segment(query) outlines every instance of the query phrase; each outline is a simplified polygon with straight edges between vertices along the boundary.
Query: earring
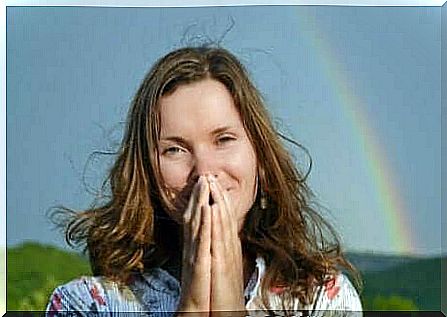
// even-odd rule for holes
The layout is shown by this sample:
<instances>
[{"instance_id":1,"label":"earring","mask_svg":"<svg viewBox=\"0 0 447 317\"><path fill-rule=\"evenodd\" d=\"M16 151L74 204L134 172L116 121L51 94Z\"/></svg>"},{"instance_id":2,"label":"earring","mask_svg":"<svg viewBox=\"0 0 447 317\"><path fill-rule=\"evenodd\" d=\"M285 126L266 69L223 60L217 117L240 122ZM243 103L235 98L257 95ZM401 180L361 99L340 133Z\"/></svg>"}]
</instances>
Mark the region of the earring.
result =
<instances>
[{"instance_id":1,"label":"earring","mask_svg":"<svg viewBox=\"0 0 447 317\"><path fill-rule=\"evenodd\" d=\"M176 196L173 190L166 188L165 191L166 196L170 199L173 200L174 200Z\"/></svg>"},{"instance_id":2,"label":"earring","mask_svg":"<svg viewBox=\"0 0 447 317\"><path fill-rule=\"evenodd\" d=\"M260 206L261 210L266 210L268 206L268 198L266 193L262 187L259 177L257 177L258 179L258 188L260 188Z\"/></svg>"},{"instance_id":3,"label":"earring","mask_svg":"<svg viewBox=\"0 0 447 317\"><path fill-rule=\"evenodd\" d=\"M260 206L262 210L266 210L267 208L268 202L266 193L262 190L261 191Z\"/></svg>"}]
</instances>

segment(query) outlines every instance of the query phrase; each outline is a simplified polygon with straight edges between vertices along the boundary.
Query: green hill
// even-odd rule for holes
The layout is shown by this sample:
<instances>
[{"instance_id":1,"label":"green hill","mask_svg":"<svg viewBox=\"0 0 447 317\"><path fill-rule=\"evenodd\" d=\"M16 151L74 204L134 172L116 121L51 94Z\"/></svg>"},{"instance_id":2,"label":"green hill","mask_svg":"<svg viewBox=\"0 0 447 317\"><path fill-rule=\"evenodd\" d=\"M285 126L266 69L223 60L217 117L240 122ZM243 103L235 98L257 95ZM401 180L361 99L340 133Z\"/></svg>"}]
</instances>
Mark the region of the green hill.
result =
<instances>
[{"instance_id":1,"label":"green hill","mask_svg":"<svg viewBox=\"0 0 447 317\"><path fill-rule=\"evenodd\" d=\"M16 247L7 247L7 310L44 310L48 301L49 297L56 286L69 281L77 277L90 274L90 270L88 262L78 254L66 252L53 247L29 242Z\"/></svg>"},{"instance_id":2,"label":"green hill","mask_svg":"<svg viewBox=\"0 0 447 317\"><path fill-rule=\"evenodd\" d=\"M439 311L441 307L442 284L446 285L446 281L442 282L441 277L441 265L445 265L447 258L432 258L428 259L420 259L396 266L390 269L381 272L363 273L364 281L364 290L363 295L367 302L371 302L371 299L380 295L388 297L395 295L411 300L420 310L428 310Z\"/></svg>"}]
</instances>

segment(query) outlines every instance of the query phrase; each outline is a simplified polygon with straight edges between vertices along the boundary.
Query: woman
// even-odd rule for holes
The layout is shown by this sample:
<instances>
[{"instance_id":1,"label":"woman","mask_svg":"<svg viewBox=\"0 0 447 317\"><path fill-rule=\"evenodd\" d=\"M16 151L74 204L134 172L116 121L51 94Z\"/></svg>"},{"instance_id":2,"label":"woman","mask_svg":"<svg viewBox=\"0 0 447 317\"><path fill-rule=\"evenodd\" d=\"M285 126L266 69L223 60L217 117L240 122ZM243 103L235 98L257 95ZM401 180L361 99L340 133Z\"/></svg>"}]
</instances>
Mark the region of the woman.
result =
<instances>
[{"instance_id":1,"label":"woman","mask_svg":"<svg viewBox=\"0 0 447 317\"><path fill-rule=\"evenodd\" d=\"M121 311L170 312L180 315L185 312L241 312L258 310L268 312L319 311L361 311L361 305L355 289L340 269L356 272L344 258L333 230L311 207L311 192L274 129L259 93L250 81L244 68L232 54L221 48L198 47L180 49L170 53L156 63L143 81L130 108L126 129L118 157L109 175L111 197L101 205L80 213L71 212L66 233L68 243L85 243L95 277L83 277L56 288L46 310L50 316L62 311L91 311L106 312Z\"/></svg>"}]
</instances>

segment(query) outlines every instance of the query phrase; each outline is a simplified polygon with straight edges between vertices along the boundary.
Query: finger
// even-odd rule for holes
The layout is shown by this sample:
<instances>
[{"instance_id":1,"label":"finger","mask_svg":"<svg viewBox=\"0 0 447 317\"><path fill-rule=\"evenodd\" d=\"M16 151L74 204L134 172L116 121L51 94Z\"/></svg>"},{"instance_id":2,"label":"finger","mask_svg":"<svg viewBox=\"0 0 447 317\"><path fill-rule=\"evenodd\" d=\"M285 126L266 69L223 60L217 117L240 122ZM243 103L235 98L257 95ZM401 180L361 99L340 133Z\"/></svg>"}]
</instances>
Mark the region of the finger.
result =
<instances>
[{"instance_id":1,"label":"finger","mask_svg":"<svg viewBox=\"0 0 447 317\"><path fill-rule=\"evenodd\" d=\"M201 292L206 292L208 297L204 302L209 303L209 298L210 290L209 290L211 274L211 258L210 254L211 240L211 209L209 205L198 207L201 208L201 223L200 223L198 236L194 243L194 251L191 264L195 282L194 287L197 290Z\"/></svg>"},{"instance_id":2,"label":"finger","mask_svg":"<svg viewBox=\"0 0 447 317\"><path fill-rule=\"evenodd\" d=\"M210 186L211 193L214 201L214 203L216 203L221 206L225 206L225 202L222 194L222 190L217 180L214 176L213 177L212 175L208 177L208 179Z\"/></svg>"},{"instance_id":3,"label":"finger","mask_svg":"<svg viewBox=\"0 0 447 317\"><path fill-rule=\"evenodd\" d=\"M197 258L202 259L210 255L211 241L211 207L207 204L201 207L202 211L201 212L201 223L198 236L197 243L197 250L196 254Z\"/></svg>"},{"instance_id":4,"label":"finger","mask_svg":"<svg viewBox=\"0 0 447 317\"><path fill-rule=\"evenodd\" d=\"M184 214L183 215L184 224L189 223L191 218L194 207L196 204L198 199L197 196L199 192L200 188L200 177L198 181L196 184L195 184L191 193L190 198L188 202L187 207Z\"/></svg>"},{"instance_id":5,"label":"finger","mask_svg":"<svg viewBox=\"0 0 447 317\"><path fill-rule=\"evenodd\" d=\"M221 216L221 212L217 204L210 205L211 211L211 217L212 221L211 228L211 253L214 260L218 261L219 264L224 257L224 252L225 248L224 241L222 223Z\"/></svg>"},{"instance_id":6,"label":"finger","mask_svg":"<svg viewBox=\"0 0 447 317\"><path fill-rule=\"evenodd\" d=\"M201 176L201 181L203 185L203 188L201 188L200 194L199 196L198 203L200 206L209 205L209 197L210 193L209 182L206 176Z\"/></svg>"},{"instance_id":7,"label":"finger","mask_svg":"<svg viewBox=\"0 0 447 317\"><path fill-rule=\"evenodd\" d=\"M236 234L235 225L234 227L235 218L231 212L230 212L228 199L218 181L214 178L210 176L210 187L211 191L214 201L219 207L221 220L223 228L223 235L227 235L228 233L232 235ZM224 239L227 240L229 239Z\"/></svg>"},{"instance_id":8,"label":"finger","mask_svg":"<svg viewBox=\"0 0 447 317\"><path fill-rule=\"evenodd\" d=\"M195 240L197 237L199 230L201 222L202 206L207 205L208 205L209 190L209 185L205 177L200 177L199 181L200 183L200 191L192 218L191 223L191 228L192 238Z\"/></svg>"},{"instance_id":9,"label":"finger","mask_svg":"<svg viewBox=\"0 0 447 317\"><path fill-rule=\"evenodd\" d=\"M191 227L190 222L193 210L197 200L197 196L199 191L200 185L198 181L194 186L189 200L188 205L183 215L183 260L189 259L191 252Z\"/></svg>"},{"instance_id":10,"label":"finger","mask_svg":"<svg viewBox=\"0 0 447 317\"><path fill-rule=\"evenodd\" d=\"M199 178L198 182L194 185L189 201L188 206L184 214L183 219L184 223L183 230L184 231L183 238L183 259L191 260L190 258L193 253L193 247L194 233L192 229L191 220L193 216L196 216L196 207L198 203L200 193L201 185L203 181Z\"/></svg>"},{"instance_id":11,"label":"finger","mask_svg":"<svg viewBox=\"0 0 447 317\"><path fill-rule=\"evenodd\" d=\"M242 255L241 244L238 233L237 219L231 211L228 197L218 181L215 178L210 181L210 186L214 199L218 206L218 214L221 226L220 232L216 233L216 236L220 234L220 238L216 237L217 241L221 241L223 249L225 253L223 257L225 261L229 261L237 267L242 267Z\"/></svg>"},{"instance_id":12,"label":"finger","mask_svg":"<svg viewBox=\"0 0 447 317\"><path fill-rule=\"evenodd\" d=\"M219 181L215 178L214 178L218 191L220 194L227 211L232 215L233 210L229 200L229 198L226 190L224 190Z\"/></svg>"}]
</instances>

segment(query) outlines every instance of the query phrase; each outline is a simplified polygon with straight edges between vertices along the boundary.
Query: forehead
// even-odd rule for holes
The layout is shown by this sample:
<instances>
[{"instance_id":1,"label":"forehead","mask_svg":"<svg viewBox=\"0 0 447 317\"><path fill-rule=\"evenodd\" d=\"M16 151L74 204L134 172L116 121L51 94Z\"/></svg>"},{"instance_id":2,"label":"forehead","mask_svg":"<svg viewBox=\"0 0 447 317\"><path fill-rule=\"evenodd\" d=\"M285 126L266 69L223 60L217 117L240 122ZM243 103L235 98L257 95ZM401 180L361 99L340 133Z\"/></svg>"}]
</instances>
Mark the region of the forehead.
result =
<instances>
[{"instance_id":1,"label":"forehead","mask_svg":"<svg viewBox=\"0 0 447 317\"><path fill-rule=\"evenodd\" d=\"M212 79L207 79L197 82L179 86L173 93L163 97L160 100L161 136L172 133L181 134L186 134L205 133L221 126L228 126L237 129L243 129L243 125L238 111L235 106L233 98L225 86L221 83Z\"/></svg>"}]
</instances>

